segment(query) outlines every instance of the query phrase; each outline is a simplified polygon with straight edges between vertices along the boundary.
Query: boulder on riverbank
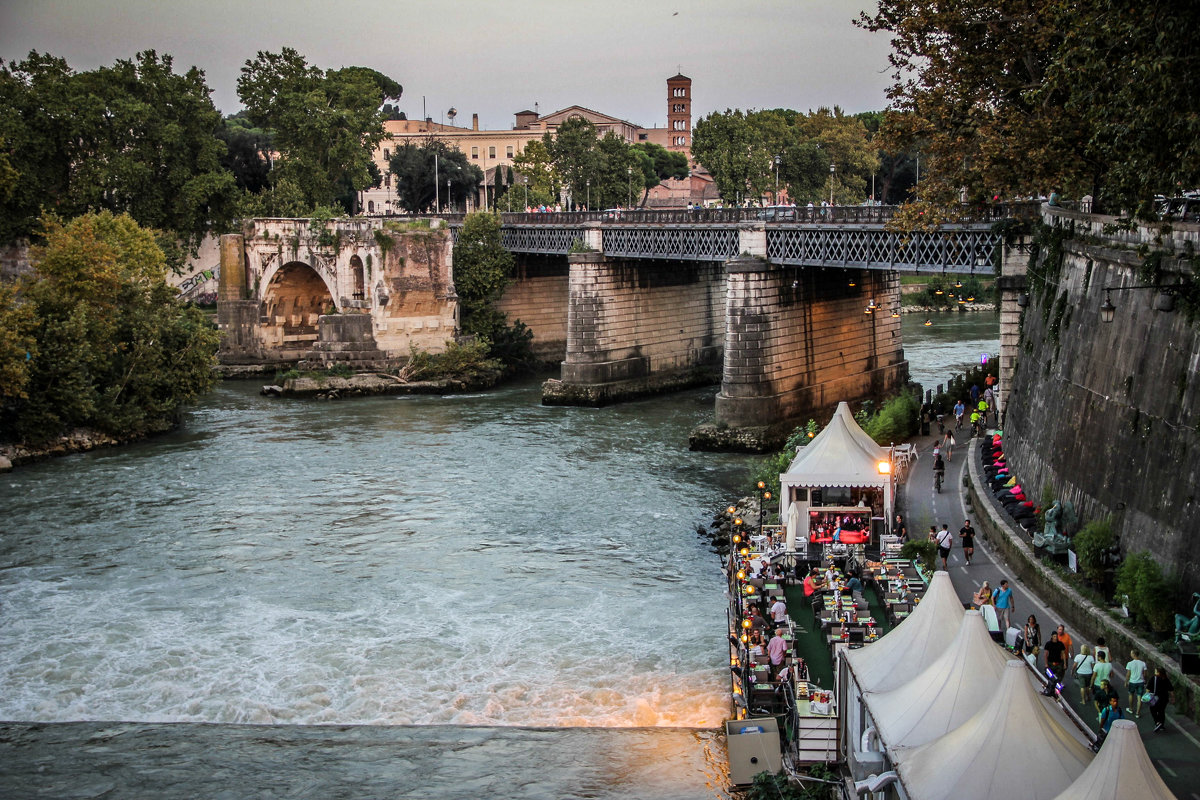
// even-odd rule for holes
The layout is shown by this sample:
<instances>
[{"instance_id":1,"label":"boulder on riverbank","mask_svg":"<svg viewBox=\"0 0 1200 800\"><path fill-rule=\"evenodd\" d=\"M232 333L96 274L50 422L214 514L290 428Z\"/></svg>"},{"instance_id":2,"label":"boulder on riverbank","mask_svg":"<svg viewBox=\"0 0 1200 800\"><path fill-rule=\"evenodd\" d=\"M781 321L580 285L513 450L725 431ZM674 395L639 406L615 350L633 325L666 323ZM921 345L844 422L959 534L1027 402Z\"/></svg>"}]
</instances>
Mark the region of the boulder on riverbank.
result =
<instances>
[{"instance_id":1,"label":"boulder on riverbank","mask_svg":"<svg viewBox=\"0 0 1200 800\"><path fill-rule=\"evenodd\" d=\"M86 429L76 429L42 445L33 445L13 443L0 443L0 473L9 471L14 467L30 463L47 458L85 452L104 447L109 447L146 438L142 435L120 438L98 431Z\"/></svg>"},{"instance_id":2,"label":"boulder on riverbank","mask_svg":"<svg viewBox=\"0 0 1200 800\"><path fill-rule=\"evenodd\" d=\"M347 397L381 395L442 394L480 390L494 387L501 377L501 372L477 375L470 381L457 378L447 378L425 381L409 381L384 373L361 373L345 377L332 375L303 376L284 380L282 385L269 385L262 388L261 394L271 396L323 399L339 399Z\"/></svg>"}]
</instances>

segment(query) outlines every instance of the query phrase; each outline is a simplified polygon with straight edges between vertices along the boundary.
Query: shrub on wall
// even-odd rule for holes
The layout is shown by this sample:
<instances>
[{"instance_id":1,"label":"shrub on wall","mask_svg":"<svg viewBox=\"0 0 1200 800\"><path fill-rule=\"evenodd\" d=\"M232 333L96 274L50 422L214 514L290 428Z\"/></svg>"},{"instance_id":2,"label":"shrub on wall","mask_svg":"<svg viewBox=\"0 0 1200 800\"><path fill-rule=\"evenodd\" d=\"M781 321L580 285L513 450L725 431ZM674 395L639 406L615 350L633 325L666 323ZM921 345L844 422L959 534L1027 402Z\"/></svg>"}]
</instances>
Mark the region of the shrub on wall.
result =
<instances>
[{"instance_id":1,"label":"shrub on wall","mask_svg":"<svg viewBox=\"0 0 1200 800\"><path fill-rule=\"evenodd\" d=\"M1173 629L1173 603L1175 592L1171 582L1163 574L1161 568L1148 551L1139 551L1128 556L1120 567L1117 577L1117 593L1128 598L1127 606L1131 614L1141 623L1147 626L1154 632L1163 633Z\"/></svg>"},{"instance_id":2,"label":"shrub on wall","mask_svg":"<svg viewBox=\"0 0 1200 800\"><path fill-rule=\"evenodd\" d=\"M1080 569L1088 580L1097 583L1103 582L1106 563L1105 553L1116 543L1116 537L1109 518L1089 521L1072 539L1072 547L1076 553Z\"/></svg>"}]
</instances>

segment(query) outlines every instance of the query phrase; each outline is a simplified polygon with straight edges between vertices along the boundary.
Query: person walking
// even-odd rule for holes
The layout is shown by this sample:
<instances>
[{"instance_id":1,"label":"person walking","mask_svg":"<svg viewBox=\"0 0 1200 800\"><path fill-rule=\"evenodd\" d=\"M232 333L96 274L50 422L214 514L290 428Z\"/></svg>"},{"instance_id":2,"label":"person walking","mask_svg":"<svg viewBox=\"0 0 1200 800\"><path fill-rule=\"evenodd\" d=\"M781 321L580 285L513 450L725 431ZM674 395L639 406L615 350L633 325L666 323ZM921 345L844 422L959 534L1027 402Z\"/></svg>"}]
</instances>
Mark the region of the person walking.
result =
<instances>
[{"instance_id":1,"label":"person walking","mask_svg":"<svg viewBox=\"0 0 1200 800\"><path fill-rule=\"evenodd\" d=\"M1003 620L1003 626L1002 631L1007 631L1007 627L1011 627L1011 615L1015 610L1015 601L1013 596L1013 592L1006 579L1000 582L993 599L993 603L997 611L997 616Z\"/></svg>"},{"instance_id":2,"label":"person walking","mask_svg":"<svg viewBox=\"0 0 1200 800\"><path fill-rule=\"evenodd\" d=\"M948 571L948 558L950 554L953 542L953 536L948 529L948 525L944 523L941 530L936 533L935 540L938 546L938 554L941 558L943 571Z\"/></svg>"},{"instance_id":3,"label":"person walking","mask_svg":"<svg viewBox=\"0 0 1200 800\"><path fill-rule=\"evenodd\" d=\"M1151 696L1149 702L1151 716L1155 723L1154 731L1161 731L1165 728L1166 708L1171 700L1171 694L1173 687L1162 666L1155 666L1154 675L1148 683L1148 690Z\"/></svg>"},{"instance_id":4,"label":"person walking","mask_svg":"<svg viewBox=\"0 0 1200 800\"><path fill-rule=\"evenodd\" d=\"M962 546L967 566L971 564L974 552L974 543L975 531L969 519L964 521L963 527L960 528L959 535L962 540Z\"/></svg>"},{"instance_id":5,"label":"person walking","mask_svg":"<svg viewBox=\"0 0 1200 800\"><path fill-rule=\"evenodd\" d=\"M1108 661L1104 652L1098 651L1096 655L1096 661L1093 670L1092 680L1093 692L1096 685L1111 684L1110 679L1112 669L1112 665ZM1103 710L1103 706L1097 701L1097 711Z\"/></svg>"},{"instance_id":6,"label":"person walking","mask_svg":"<svg viewBox=\"0 0 1200 800\"><path fill-rule=\"evenodd\" d=\"M768 643L767 648L767 652L771 666L771 670L773 677L777 678L779 673L784 667L785 657L787 649L787 644L783 637L785 629L779 627Z\"/></svg>"},{"instance_id":7,"label":"person walking","mask_svg":"<svg viewBox=\"0 0 1200 800\"><path fill-rule=\"evenodd\" d=\"M1047 696L1053 697L1056 691L1056 687L1065 672L1065 651L1062 643L1058 641L1057 632L1051 634L1050 639L1044 647L1046 670L1048 674L1046 687L1043 693Z\"/></svg>"},{"instance_id":8,"label":"person walking","mask_svg":"<svg viewBox=\"0 0 1200 800\"><path fill-rule=\"evenodd\" d=\"M1028 618L1023 630L1023 650L1036 658L1040 650L1041 640L1040 626L1037 621L1035 616L1031 614Z\"/></svg>"},{"instance_id":9,"label":"person walking","mask_svg":"<svg viewBox=\"0 0 1200 800\"><path fill-rule=\"evenodd\" d=\"M956 443L953 433L953 431L947 428L941 442L941 450L945 455L945 459L948 463L952 461L952 456L953 448Z\"/></svg>"},{"instance_id":10,"label":"person walking","mask_svg":"<svg viewBox=\"0 0 1200 800\"><path fill-rule=\"evenodd\" d=\"M1093 673L1096 661L1086 644L1080 647L1080 653L1076 655L1073 661L1074 672L1079 683L1081 704L1086 704L1092 696Z\"/></svg>"},{"instance_id":11,"label":"person walking","mask_svg":"<svg viewBox=\"0 0 1200 800\"><path fill-rule=\"evenodd\" d=\"M1142 706L1142 697L1145 691L1145 674L1146 664L1141 659L1137 650L1130 650L1130 660L1124 665L1127 673L1127 686L1129 706L1125 712L1132 714L1135 719L1140 717Z\"/></svg>"},{"instance_id":12,"label":"person walking","mask_svg":"<svg viewBox=\"0 0 1200 800\"><path fill-rule=\"evenodd\" d=\"M1059 641L1063 643L1066 649L1066 655L1069 662L1072 659L1074 654L1073 641L1072 637L1065 630L1064 625L1059 624L1056 629L1059 639Z\"/></svg>"}]
</instances>

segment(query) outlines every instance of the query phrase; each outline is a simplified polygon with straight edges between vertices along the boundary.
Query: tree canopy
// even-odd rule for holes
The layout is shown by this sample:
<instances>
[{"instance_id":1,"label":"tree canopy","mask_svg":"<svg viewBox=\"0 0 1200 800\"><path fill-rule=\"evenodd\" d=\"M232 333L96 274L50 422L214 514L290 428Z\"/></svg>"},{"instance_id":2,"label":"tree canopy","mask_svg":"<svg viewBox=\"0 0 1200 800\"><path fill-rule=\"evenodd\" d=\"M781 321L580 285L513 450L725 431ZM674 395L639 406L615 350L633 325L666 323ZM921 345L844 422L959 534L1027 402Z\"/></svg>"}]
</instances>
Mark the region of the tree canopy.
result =
<instances>
[{"instance_id":1,"label":"tree canopy","mask_svg":"<svg viewBox=\"0 0 1200 800\"><path fill-rule=\"evenodd\" d=\"M465 218L453 253L454 287L460 303L462 331L487 343L489 355L500 360L509 371L527 369L533 362L530 346L533 333L519 320L509 325L505 314L497 309L496 305L511 282L515 263L513 255L503 248L501 237L501 221L498 213L491 212L474 212Z\"/></svg>"},{"instance_id":2,"label":"tree canopy","mask_svg":"<svg viewBox=\"0 0 1200 800\"><path fill-rule=\"evenodd\" d=\"M645 204L649 191L657 186L664 180L686 178L690 172L687 156L682 152L670 151L658 144L646 142L632 144L632 152L637 161L636 173L641 170L640 187L642 191L641 204Z\"/></svg>"},{"instance_id":3,"label":"tree canopy","mask_svg":"<svg viewBox=\"0 0 1200 800\"><path fill-rule=\"evenodd\" d=\"M713 113L698 121L693 134L692 155L712 174L719 193L728 203L774 195L777 171L779 184L795 202L817 202L828 198L832 187L835 202L861 202L869 192L871 175L879 168L878 154L861 119L846 115L837 107L804 114L788 109L743 112L739 109Z\"/></svg>"},{"instance_id":4,"label":"tree canopy","mask_svg":"<svg viewBox=\"0 0 1200 800\"><path fill-rule=\"evenodd\" d=\"M1200 5L1152 0L1134 6L1107 0L1082 5L1064 0L990 0L974 3L933 4L923 0L881 0L876 14L861 16L861 26L891 35L894 82L889 93L892 105L883 127L885 146L893 153L916 147L922 153L921 198L947 208L964 194L971 203L1048 193L1058 187L1068 196L1092 195L1101 210L1148 212L1154 194L1171 194L1200 185L1200 97L1190 82L1200 63L1194 43L1200 31Z\"/></svg>"},{"instance_id":5,"label":"tree canopy","mask_svg":"<svg viewBox=\"0 0 1200 800\"><path fill-rule=\"evenodd\" d=\"M0 292L0 438L40 443L76 427L94 428L119 436L139 435L167 428L175 419L180 407L211 387L218 333L200 310L184 306L166 280L165 258L152 233L138 226L131 216L104 212L82 215L64 224L50 217L44 221L44 246L30 248L34 273Z\"/></svg>"},{"instance_id":6,"label":"tree canopy","mask_svg":"<svg viewBox=\"0 0 1200 800\"><path fill-rule=\"evenodd\" d=\"M396 190L400 206L411 213L419 213L434 207L436 200L446 207L464 208L467 197L475 192L483 180L483 174L479 167L470 163L465 153L431 137L424 145L405 143L394 149L389 160L389 169L396 183Z\"/></svg>"},{"instance_id":7,"label":"tree canopy","mask_svg":"<svg viewBox=\"0 0 1200 800\"><path fill-rule=\"evenodd\" d=\"M90 72L73 72L64 60L32 51L24 61L0 65L0 136L6 156L0 170L0 241L34 235L44 205L65 218L100 209L129 214L141 225L172 231L193 242L211 227L225 226L234 215L236 195L235 179L220 163L226 149L216 135L223 123L210 98L203 72L193 67L183 74L174 73L172 57L147 51Z\"/></svg>"},{"instance_id":8,"label":"tree canopy","mask_svg":"<svg viewBox=\"0 0 1200 800\"><path fill-rule=\"evenodd\" d=\"M285 47L279 53L259 52L255 59L246 61L238 81L238 92L251 124L271 131L279 157L272 172L272 186L290 184L308 206L331 206L340 195L352 198L376 179L370 168L373 150L384 136L382 102L400 96L400 85L372 69L357 67L325 71L309 64L299 52Z\"/></svg>"}]
</instances>

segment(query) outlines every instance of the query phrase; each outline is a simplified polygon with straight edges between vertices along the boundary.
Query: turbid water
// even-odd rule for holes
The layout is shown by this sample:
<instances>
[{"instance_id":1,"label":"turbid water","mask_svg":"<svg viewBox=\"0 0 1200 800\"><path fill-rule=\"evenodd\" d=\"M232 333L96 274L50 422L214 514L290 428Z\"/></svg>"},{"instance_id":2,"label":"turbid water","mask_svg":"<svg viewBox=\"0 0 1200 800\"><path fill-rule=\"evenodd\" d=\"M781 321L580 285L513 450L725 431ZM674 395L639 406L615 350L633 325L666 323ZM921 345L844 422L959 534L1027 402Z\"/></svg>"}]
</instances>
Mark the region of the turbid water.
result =
<instances>
[{"instance_id":1,"label":"turbid water","mask_svg":"<svg viewBox=\"0 0 1200 800\"><path fill-rule=\"evenodd\" d=\"M739 490L749 458L687 451L687 431L711 417L712 388L603 409L540 407L535 380L478 395L371 399L332 403L261 398L255 384L225 382L193 409L177 432L144 443L35 464L0 478L0 719L16 722L0 729L0 795L13 796L631 797L720 797L720 742L712 731L726 713L724 607L718 561L694 530ZM996 345L992 315L904 331L915 378L937 382Z\"/></svg>"}]
</instances>

